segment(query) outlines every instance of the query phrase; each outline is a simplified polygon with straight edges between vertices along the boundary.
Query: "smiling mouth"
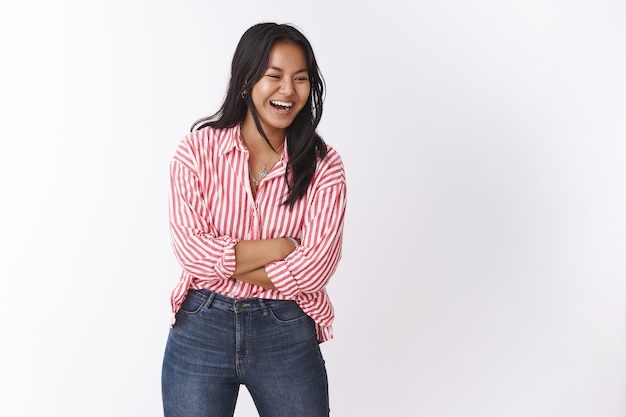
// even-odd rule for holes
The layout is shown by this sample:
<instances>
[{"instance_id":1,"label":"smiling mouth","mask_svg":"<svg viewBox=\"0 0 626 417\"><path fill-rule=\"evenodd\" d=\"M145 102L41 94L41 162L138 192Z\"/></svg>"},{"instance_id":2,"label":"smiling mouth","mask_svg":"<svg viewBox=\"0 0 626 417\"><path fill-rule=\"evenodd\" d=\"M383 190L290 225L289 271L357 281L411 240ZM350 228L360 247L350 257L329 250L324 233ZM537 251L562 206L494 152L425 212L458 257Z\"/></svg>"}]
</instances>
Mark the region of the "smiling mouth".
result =
<instances>
[{"instance_id":1,"label":"smiling mouth","mask_svg":"<svg viewBox=\"0 0 626 417\"><path fill-rule=\"evenodd\" d=\"M284 101L271 100L270 103L273 107L279 110L285 111L289 110L293 107L294 103L292 102L282 102Z\"/></svg>"}]
</instances>

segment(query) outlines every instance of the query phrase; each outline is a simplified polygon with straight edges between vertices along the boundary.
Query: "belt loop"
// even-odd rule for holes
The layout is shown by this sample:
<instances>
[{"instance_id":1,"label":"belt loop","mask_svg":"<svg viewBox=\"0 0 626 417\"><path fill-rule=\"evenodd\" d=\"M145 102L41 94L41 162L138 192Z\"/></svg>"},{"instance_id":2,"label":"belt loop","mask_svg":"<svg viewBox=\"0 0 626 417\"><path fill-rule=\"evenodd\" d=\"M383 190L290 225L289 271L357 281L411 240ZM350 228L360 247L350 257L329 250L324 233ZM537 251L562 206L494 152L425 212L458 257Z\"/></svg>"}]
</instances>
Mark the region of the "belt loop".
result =
<instances>
[{"instance_id":1,"label":"belt loop","mask_svg":"<svg viewBox=\"0 0 626 417\"><path fill-rule=\"evenodd\" d=\"M269 308L265 303L263 299L259 298L258 300L263 314L263 316L267 316L269 313Z\"/></svg>"},{"instance_id":2,"label":"belt loop","mask_svg":"<svg viewBox=\"0 0 626 417\"><path fill-rule=\"evenodd\" d=\"M204 308L208 309L212 304L216 296L216 293L212 291L209 291L209 296L205 303Z\"/></svg>"}]
</instances>

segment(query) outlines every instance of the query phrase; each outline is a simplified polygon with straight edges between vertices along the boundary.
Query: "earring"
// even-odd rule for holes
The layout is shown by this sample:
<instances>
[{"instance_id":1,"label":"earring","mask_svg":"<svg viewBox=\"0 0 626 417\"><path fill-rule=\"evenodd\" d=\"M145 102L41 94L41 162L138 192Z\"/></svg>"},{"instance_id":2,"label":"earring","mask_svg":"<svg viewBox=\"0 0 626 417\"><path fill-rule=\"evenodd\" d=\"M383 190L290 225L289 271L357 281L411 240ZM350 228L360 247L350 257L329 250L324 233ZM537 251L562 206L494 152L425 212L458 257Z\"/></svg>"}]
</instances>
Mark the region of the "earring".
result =
<instances>
[{"instance_id":1,"label":"earring","mask_svg":"<svg viewBox=\"0 0 626 417\"><path fill-rule=\"evenodd\" d=\"M241 95L242 99L244 99L245 101L246 97L246 92L242 92Z\"/></svg>"}]
</instances>

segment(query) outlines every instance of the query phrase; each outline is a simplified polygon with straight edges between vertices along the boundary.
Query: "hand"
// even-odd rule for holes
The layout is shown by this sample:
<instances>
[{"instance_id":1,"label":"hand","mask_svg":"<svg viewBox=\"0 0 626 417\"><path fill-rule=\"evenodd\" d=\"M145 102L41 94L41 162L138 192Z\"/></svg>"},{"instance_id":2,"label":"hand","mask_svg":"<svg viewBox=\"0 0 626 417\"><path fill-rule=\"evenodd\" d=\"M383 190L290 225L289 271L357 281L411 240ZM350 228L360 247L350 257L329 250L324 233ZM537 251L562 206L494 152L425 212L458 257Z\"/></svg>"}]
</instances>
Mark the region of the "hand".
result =
<instances>
[{"instance_id":1,"label":"hand","mask_svg":"<svg viewBox=\"0 0 626 417\"><path fill-rule=\"evenodd\" d=\"M287 236L286 236L282 239L289 242L289 248L288 252L286 256L288 255L297 249L300 245L300 239Z\"/></svg>"}]
</instances>

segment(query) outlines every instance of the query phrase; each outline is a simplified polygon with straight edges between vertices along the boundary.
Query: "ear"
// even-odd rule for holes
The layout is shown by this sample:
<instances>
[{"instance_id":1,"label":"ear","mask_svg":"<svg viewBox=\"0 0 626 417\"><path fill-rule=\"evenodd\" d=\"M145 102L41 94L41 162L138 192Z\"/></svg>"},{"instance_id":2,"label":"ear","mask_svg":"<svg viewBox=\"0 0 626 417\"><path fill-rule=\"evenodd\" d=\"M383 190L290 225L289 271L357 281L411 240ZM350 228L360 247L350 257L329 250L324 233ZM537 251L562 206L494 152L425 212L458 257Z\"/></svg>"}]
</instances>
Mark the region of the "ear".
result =
<instances>
[{"instance_id":1,"label":"ear","mask_svg":"<svg viewBox=\"0 0 626 417\"><path fill-rule=\"evenodd\" d=\"M249 90L245 88L248 83L248 79L246 77L243 82L241 88L241 98L245 100L249 92Z\"/></svg>"}]
</instances>

